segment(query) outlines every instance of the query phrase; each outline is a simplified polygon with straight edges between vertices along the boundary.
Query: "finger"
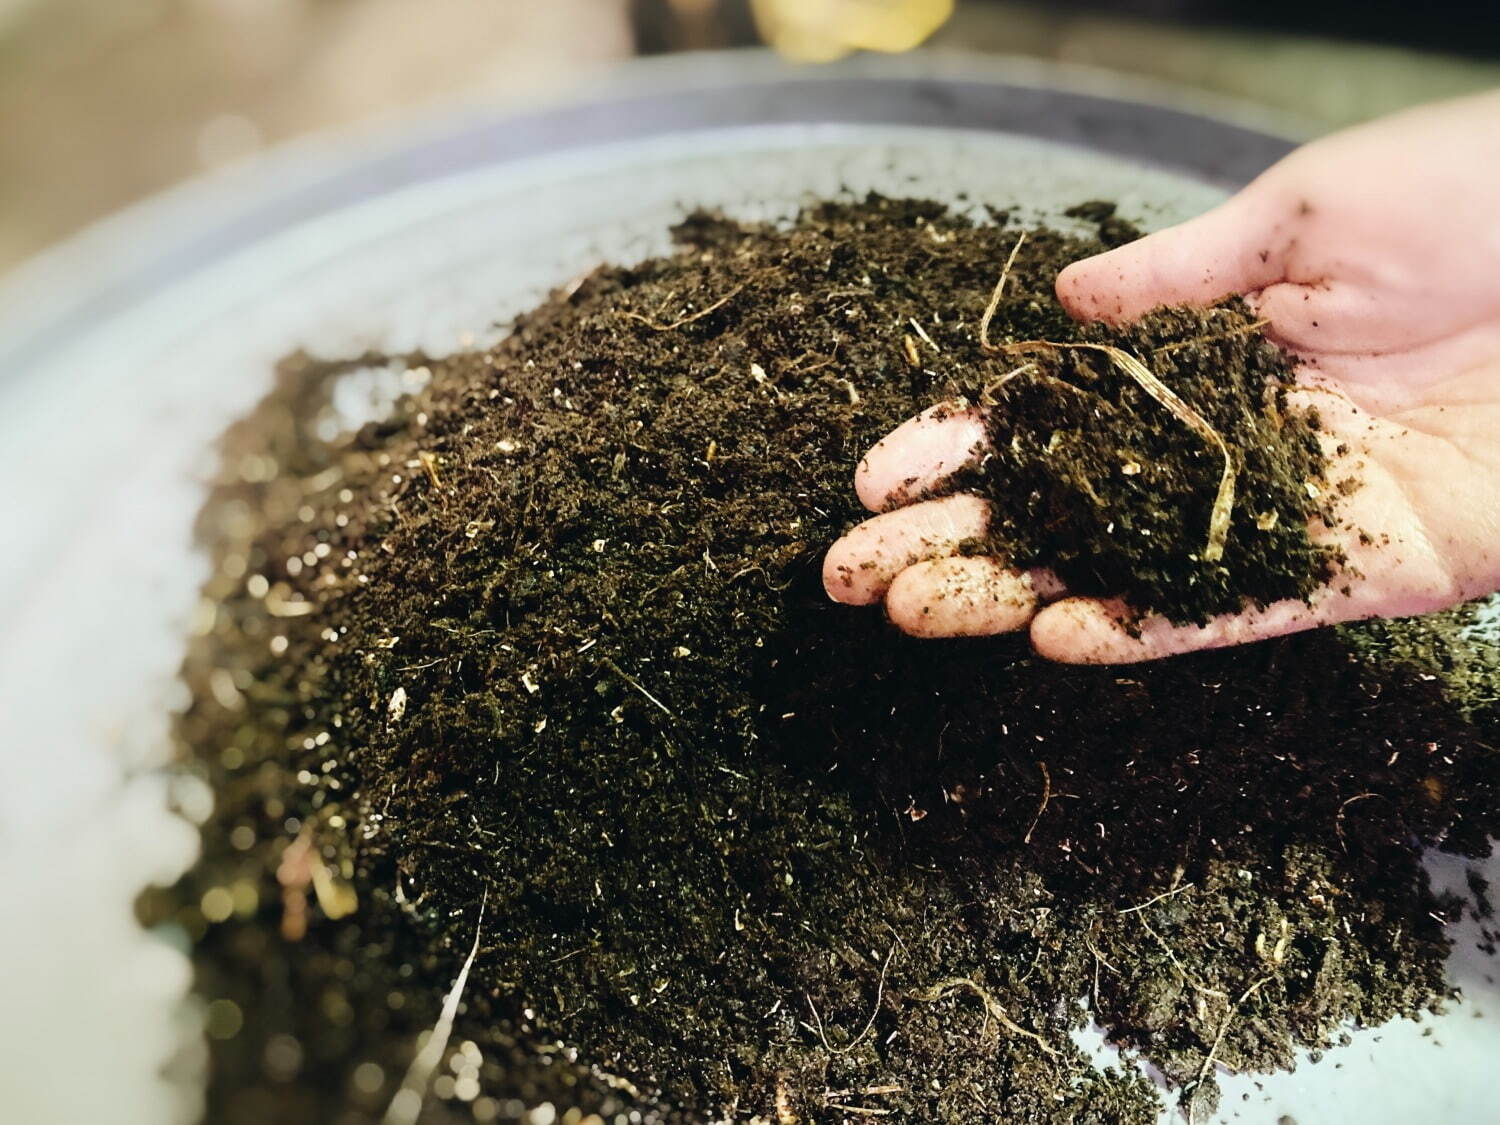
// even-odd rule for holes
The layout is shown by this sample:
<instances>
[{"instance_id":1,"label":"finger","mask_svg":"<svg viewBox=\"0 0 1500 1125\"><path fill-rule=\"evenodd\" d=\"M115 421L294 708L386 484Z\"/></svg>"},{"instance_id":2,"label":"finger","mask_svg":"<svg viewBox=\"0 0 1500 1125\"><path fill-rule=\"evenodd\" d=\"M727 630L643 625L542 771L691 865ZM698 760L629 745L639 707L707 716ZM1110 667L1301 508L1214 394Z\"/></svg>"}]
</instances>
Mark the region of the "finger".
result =
<instances>
[{"instance_id":1,"label":"finger","mask_svg":"<svg viewBox=\"0 0 1500 1125\"><path fill-rule=\"evenodd\" d=\"M1146 661L1191 652L1249 643L1368 615L1374 610L1362 607L1352 599L1336 597L1312 606L1297 600L1280 601L1267 607L1215 618L1204 625L1179 625L1157 616L1134 619L1121 601L1070 597L1042 609L1031 622L1031 637L1035 650L1046 659L1073 664L1119 664Z\"/></svg>"},{"instance_id":2,"label":"finger","mask_svg":"<svg viewBox=\"0 0 1500 1125\"><path fill-rule=\"evenodd\" d=\"M1217 208L1187 222L1066 267L1056 279L1056 296L1075 319L1126 323L1162 305L1184 304L1207 305L1230 295L1255 291L1283 279L1288 241L1286 231L1277 231L1271 194L1251 187Z\"/></svg>"},{"instance_id":3,"label":"finger","mask_svg":"<svg viewBox=\"0 0 1500 1125\"><path fill-rule=\"evenodd\" d=\"M901 424L869 450L856 471L855 487L862 504L875 512L909 501L964 466L975 463L987 434L982 410L944 402Z\"/></svg>"},{"instance_id":4,"label":"finger","mask_svg":"<svg viewBox=\"0 0 1500 1125\"><path fill-rule=\"evenodd\" d=\"M994 559L982 557L951 557L913 565L897 575L885 597L888 617L902 631L919 638L985 636L1017 631L1029 623L1043 600L1061 588L1050 572L1027 573L1007 568Z\"/></svg>"},{"instance_id":5,"label":"finger","mask_svg":"<svg viewBox=\"0 0 1500 1125\"><path fill-rule=\"evenodd\" d=\"M963 494L916 504L870 518L835 543L824 558L823 573L824 588L833 600L850 605L874 604L884 596L893 579L908 567L923 561L953 555L965 541L976 539L987 531L990 505L979 497Z\"/></svg>"},{"instance_id":6,"label":"finger","mask_svg":"<svg viewBox=\"0 0 1500 1125\"><path fill-rule=\"evenodd\" d=\"M1489 402L1500 371L1500 322L1481 325L1432 343L1379 354L1318 352L1304 361L1307 371L1336 385L1364 410L1383 417L1426 403L1438 403L1451 411L1467 407L1483 408Z\"/></svg>"},{"instance_id":7,"label":"finger","mask_svg":"<svg viewBox=\"0 0 1500 1125\"><path fill-rule=\"evenodd\" d=\"M1287 281L1269 286L1250 301L1258 317L1270 321L1273 338L1295 351L1320 355L1377 356L1435 348L1440 354L1447 346L1474 356L1495 339L1496 327L1488 322L1456 329L1441 307L1422 310L1416 298L1398 301L1365 281L1317 280L1301 283ZM1396 306L1402 309L1402 316L1391 315Z\"/></svg>"},{"instance_id":8,"label":"finger","mask_svg":"<svg viewBox=\"0 0 1500 1125\"><path fill-rule=\"evenodd\" d=\"M1338 352L1349 350L1378 351L1385 348L1371 340L1368 346L1360 347L1373 328L1380 335L1387 330L1372 323L1372 317L1388 322L1392 321L1388 309L1372 310L1368 288L1332 281L1318 281L1310 283L1282 282L1268 286L1249 300L1256 317L1271 322L1271 332L1277 342L1295 351Z\"/></svg>"}]
</instances>

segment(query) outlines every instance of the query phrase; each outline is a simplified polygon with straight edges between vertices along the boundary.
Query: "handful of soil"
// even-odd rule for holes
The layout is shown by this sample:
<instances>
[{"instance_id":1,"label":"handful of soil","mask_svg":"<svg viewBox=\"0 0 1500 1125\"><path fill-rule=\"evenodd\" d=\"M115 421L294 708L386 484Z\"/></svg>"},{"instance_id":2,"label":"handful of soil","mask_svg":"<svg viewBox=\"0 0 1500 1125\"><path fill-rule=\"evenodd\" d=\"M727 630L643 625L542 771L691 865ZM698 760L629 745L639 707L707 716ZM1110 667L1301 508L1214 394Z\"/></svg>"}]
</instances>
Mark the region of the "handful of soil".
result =
<instances>
[{"instance_id":1,"label":"handful of soil","mask_svg":"<svg viewBox=\"0 0 1500 1125\"><path fill-rule=\"evenodd\" d=\"M997 548L1020 560L1047 553L1076 585L1121 591L1181 618L1308 591L1329 569L1304 532L1320 461L1313 418L1285 406L1286 366L1237 308L1162 314L1121 336L1071 326L1050 293L1057 269L1102 247L1099 239L1030 230L988 326L991 341L1110 342L1145 363L1231 448L1235 490L1219 559L1204 553L1225 466L1220 451L1100 353L1060 349L1003 363L977 329L1017 230L919 202L877 199L812 208L784 230L698 215L679 228L679 253L630 268L604 267L553 295L488 352L284 364L277 393L227 437L226 472L201 524L216 565L184 671L194 699L177 726L185 755L219 794L198 868L141 909L191 933L215 1060L207 1113L214 1123L674 1120L1152 1122L1158 1094L1137 1071L1095 1067L1069 1036L1089 1020L1157 1064L1200 1120L1215 1105L1214 1069L1290 1066L1295 1046L1336 1043L1349 1019L1372 1024L1442 1002L1445 912L1419 862L1423 842L1480 853L1500 809L1492 654L1466 639L1466 612L1415 624L1328 631L1121 672L1040 664L1016 638L923 645L825 599L818 574L823 549L858 518L849 473L868 444L933 400L965 389L995 400ZM422 388L358 435L324 438L333 385L351 368L389 363Z\"/></svg>"},{"instance_id":2,"label":"handful of soil","mask_svg":"<svg viewBox=\"0 0 1500 1125\"><path fill-rule=\"evenodd\" d=\"M1308 538L1309 518L1336 523L1315 411L1290 407L1286 391L1291 380L1286 357L1262 338L1242 301L1234 300L1213 309L1161 309L1125 329L1069 326L1057 335L1066 342L1024 340L992 347L1010 362L970 394L989 408L989 447L976 487L991 500L992 525L983 548L1019 568L1049 567L1078 595L1122 595L1139 611L1155 611L1174 621L1202 623L1212 616L1289 598L1304 598L1334 577L1337 557ZM1035 294L1009 298L1036 303Z\"/></svg>"}]
</instances>

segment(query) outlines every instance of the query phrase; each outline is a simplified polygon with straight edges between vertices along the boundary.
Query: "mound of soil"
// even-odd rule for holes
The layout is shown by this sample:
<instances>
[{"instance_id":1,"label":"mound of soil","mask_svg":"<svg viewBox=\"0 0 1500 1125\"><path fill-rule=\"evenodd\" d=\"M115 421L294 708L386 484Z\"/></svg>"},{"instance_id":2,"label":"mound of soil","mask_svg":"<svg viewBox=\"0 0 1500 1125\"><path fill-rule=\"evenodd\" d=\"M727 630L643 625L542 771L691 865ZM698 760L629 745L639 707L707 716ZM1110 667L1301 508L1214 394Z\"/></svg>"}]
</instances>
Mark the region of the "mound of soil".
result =
<instances>
[{"instance_id":1,"label":"mound of soil","mask_svg":"<svg viewBox=\"0 0 1500 1125\"><path fill-rule=\"evenodd\" d=\"M177 724L185 757L219 794L197 869L142 903L144 917L190 931L214 1052L208 1119L218 1123L658 1120L1148 1122L1158 1094L1134 1069L1097 1069L1069 1037L1090 1020L1161 1068L1199 1119L1215 1104L1214 1067L1288 1067L1295 1046L1336 1043L1347 1020L1373 1024L1442 1002L1445 913L1419 863L1424 843L1481 854L1500 811L1493 654L1467 639L1468 613L1293 637L1129 670L1047 666L1015 638L924 644L824 597L821 552L860 517L849 476L862 451L897 422L953 392L992 396L997 462L977 484L1005 503L987 547L1187 619L1236 603L1305 594L1337 566L1308 543L1304 525L1324 469L1312 417L1286 405L1287 367L1239 307L1160 313L1122 334L1072 326L1051 296L1057 269L1102 247L1101 237L1028 230L989 328L991 342L1107 343L1141 359L1231 445L1236 494L1221 559L1204 558L1224 457L1102 352L1042 348L1016 358L982 348L977 325L1019 231L921 202L876 199L815 207L784 230L698 215L679 228L679 253L632 268L605 267L554 294L490 351L399 360L416 389L388 418L334 441L321 436L336 379L385 357L285 363L276 394L228 436L225 475L202 520L216 567L184 671L194 699ZM1129 235L1106 206L1088 212L1112 242Z\"/></svg>"}]
</instances>

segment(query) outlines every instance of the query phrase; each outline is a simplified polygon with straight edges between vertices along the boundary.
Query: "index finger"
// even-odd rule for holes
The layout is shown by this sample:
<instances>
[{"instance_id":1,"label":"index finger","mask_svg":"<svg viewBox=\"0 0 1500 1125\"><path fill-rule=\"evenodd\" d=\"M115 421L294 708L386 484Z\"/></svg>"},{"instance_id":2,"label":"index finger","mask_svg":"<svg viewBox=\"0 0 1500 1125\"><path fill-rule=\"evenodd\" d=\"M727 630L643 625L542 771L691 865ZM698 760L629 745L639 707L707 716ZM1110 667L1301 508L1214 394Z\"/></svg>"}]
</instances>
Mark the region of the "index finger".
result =
<instances>
[{"instance_id":1,"label":"index finger","mask_svg":"<svg viewBox=\"0 0 1500 1125\"><path fill-rule=\"evenodd\" d=\"M1055 293L1069 314L1078 320L1125 324L1164 304L1209 305L1227 296L1257 291L1284 278L1291 233L1275 222L1279 202L1265 183L1257 183L1222 205L1191 220L1070 265L1057 275Z\"/></svg>"},{"instance_id":2,"label":"index finger","mask_svg":"<svg viewBox=\"0 0 1500 1125\"><path fill-rule=\"evenodd\" d=\"M855 484L860 501L869 509L878 512L910 502L958 470L978 462L987 439L984 411L960 402L943 402L904 422L869 450L856 469Z\"/></svg>"}]
</instances>

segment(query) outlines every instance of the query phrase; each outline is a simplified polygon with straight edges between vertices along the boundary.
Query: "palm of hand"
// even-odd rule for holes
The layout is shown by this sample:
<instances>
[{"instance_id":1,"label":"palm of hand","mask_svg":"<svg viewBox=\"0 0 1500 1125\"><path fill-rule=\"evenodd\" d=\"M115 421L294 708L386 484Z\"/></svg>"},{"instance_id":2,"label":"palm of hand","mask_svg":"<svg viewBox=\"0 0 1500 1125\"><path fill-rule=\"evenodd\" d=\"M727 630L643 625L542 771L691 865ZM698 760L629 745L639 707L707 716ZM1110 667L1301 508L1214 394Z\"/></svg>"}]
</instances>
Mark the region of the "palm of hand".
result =
<instances>
[{"instance_id":1,"label":"palm of hand","mask_svg":"<svg viewBox=\"0 0 1500 1125\"><path fill-rule=\"evenodd\" d=\"M1341 505L1337 527L1312 526L1314 537L1337 546L1348 560L1341 576L1310 603L1286 602L1187 628L1147 617L1137 634L1121 626L1122 605L1106 600L1068 597L1045 571L1016 575L992 560L954 558L958 543L983 531L984 503L967 495L916 504L870 519L834 546L825 565L825 582L835 599L856 603L885 599L893 622L912 633L937 636L1002 632L1029 625L1038 651L1055 659L1106 662L1134 660L1252 640L1331 622L1438 610L1500 587L1500 289L1492 275L1500 252L1500 203L1487 186L1500 181L1500 97L1490 96L1346 133L1302 150L1222 207L1198 219L1066 269L1057 281L1059 299L1078 318L1126 321L1160 304L1210 302L1232 293L1247 293L1276 339L1301 359L1299 397L1320 411L1334 480L1352 476L1360 485ZM973 412L937 419L929 413L898 428L862 462L856 481L862 500L877 511L899 501L909 486L937 480L969 457L984 428ZM1479 173L1434 180L1431 168L1474 166Z\"/></svg>"}]
</instances>

